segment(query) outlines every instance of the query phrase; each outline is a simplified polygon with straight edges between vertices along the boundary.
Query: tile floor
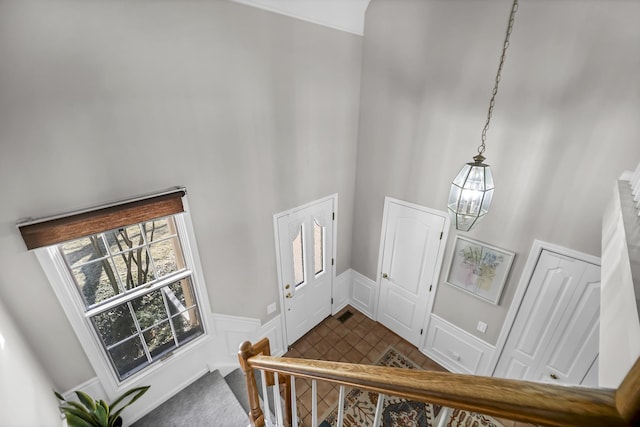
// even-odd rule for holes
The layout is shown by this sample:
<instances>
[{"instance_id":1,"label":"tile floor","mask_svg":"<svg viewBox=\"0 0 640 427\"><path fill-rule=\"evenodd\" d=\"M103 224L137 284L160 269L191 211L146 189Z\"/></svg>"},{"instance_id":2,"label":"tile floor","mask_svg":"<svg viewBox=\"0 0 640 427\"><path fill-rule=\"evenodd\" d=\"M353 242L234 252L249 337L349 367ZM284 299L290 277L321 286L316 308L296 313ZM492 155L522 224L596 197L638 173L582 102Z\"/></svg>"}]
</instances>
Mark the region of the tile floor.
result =
<instances>
[{"instance_id":1,"label":"tile floor","mask_svg":"<svg viewBox=\"0 0 640 427\"><path fill-rule=\"evenodd\" d=\"M348 306L334 316L329 317L296 342L284 356L289 357L367 364L374 364L383 354L388 347L392 346L407 356L414 362L426 370L446 371L446 369L424 355L414 346L382 325L372 320L352 307ZM298 415L304 426L311 426L311 381L297 377L296 383ZM337 403L339 392L339 387L326 382L318 381L317 386L318 413L321 421L323 416ZM530 425L506 420L501 420L506 427L524 427ZM343 322L337 319L348 310L354 314Z\"/></svg>"}]
</instances>

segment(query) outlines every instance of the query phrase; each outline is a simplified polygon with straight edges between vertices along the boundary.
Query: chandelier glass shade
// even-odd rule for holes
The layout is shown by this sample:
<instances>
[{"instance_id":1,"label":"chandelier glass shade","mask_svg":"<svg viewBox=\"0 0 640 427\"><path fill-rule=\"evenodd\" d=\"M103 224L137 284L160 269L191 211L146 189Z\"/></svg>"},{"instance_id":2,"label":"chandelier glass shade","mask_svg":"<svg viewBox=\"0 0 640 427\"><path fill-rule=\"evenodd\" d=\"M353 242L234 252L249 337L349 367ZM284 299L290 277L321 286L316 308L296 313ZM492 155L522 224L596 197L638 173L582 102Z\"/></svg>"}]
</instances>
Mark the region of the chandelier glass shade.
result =
<instances>
[{"instance_id":1,"label":"chandelier glass shade","mask_svg":"<svg viewBox=\"0 0 640 427\"><path fill-rule=\"evenodd\" d=\"M451 219L457 230L466 231L470 231L476 224L480 220L488 213L491 204L494 188L493 179L489 165L482 163L486 159L482 156L478 155L474 157L474 162L466 163L453 181L451 187L448 204L448 209Z\"/></svg>"},{"instance_id":2,"label":"chandelier glass shade","mask_svg":"<svg viewBox=\"0 0 640 427\"><path fill-rule=\"evenodd\" d=\"M478 149L478 155L473 157L474 162L465 164L452 183L448 203L448 209L451 219L458 231L469 231L488 213L492 200L494 189L493 179L489 165L483 163L485 159L483 155L486 148L486 137L495 104L495 100L501 78L501 74L510 40L516 12L518 8L518 0L513 0L504 42L488 110L486 123L482 131L481 143Z\"/></svg>"}]
</instances>

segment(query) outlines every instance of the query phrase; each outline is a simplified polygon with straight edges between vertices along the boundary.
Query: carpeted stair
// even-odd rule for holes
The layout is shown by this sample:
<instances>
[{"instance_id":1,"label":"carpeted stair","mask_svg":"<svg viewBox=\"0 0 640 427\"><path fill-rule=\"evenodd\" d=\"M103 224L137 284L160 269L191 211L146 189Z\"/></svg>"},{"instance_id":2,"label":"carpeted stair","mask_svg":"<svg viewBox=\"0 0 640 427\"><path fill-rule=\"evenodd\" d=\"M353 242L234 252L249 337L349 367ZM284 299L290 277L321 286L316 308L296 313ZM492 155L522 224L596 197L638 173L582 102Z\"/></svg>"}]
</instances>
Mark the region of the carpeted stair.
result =
<instances>
[{"instance_id":1,"label":"carpeted stair","mask_svg":"<svg viewBox=\"0 0 640 427\"><path fill-rule=\"evenodd\" d=\"M245 411L246 415L250 411L246 383L244 372L239 368L226 375L225 379L237 399ZM255 370L254 375L256 380L258 391L262 402L262 378L259 370ZM272 388L269 388L267 392L269 397L270 406L270 411L273 417L274 400Z\"/></svg>"},{"instance_id":2,"label":"carpeted stair","mask_svg":"<svg viewBox=\"0 0 640 427\"><path fill-rule=\"evenodd\" d=\"M131 427L172 427L193 426L204 427L208 426L217 427L245 427L249 426L248 412L243 407L225 379L221 375L217 370L203 376L136 422ZM236 388L237 378L235 373L232 381ZM245 387L244 400L247 400Z\"/></svg>"}]
</instances>

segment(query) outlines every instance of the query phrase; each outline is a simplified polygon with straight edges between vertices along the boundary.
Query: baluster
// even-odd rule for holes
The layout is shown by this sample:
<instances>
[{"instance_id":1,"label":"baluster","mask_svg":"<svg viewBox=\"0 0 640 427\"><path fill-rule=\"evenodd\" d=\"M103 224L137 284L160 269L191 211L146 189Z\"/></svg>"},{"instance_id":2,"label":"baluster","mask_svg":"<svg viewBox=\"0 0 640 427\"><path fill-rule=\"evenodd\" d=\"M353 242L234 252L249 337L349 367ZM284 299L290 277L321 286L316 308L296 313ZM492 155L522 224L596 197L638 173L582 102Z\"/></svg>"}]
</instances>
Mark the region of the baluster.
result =
<instances>
[{"instance_id":1,"label":"baluster","mask_svg":"<svg viewBox=\"0 0 640 427\"><path fill-rule=\"evenodd\" d=\"M260 407L258 392L257 386L253 369L248 363L248 359L254 355L253 347L250 342L246 341L241 344L238 355L240 365L245 375L250 409L248 414L252 427L264 427L265 424L264 415Z\"/></svg>"},{"instance_id":2,"label":"baluster","mask_svg":"<svg viewBox=\"0 0 640 427\"><path fill-rule=\"evenodd\" d=\"M276 371L274 374L274 402L276 418L276 425L279 427L283 427L284 425L283 421L282 408L280 392L279 387L279 375Z\"/></svg>"},{"instance_id":3,"label":"baluster","mask_svg":"<svg viewBox=\"0 0 640 427\"><path fill-rule=\"evenodd\" d=\"M441 410L440 419L438 425L438 427L444 427L446 426L451 414L451 408L447 407L442 407Z\"/></svg>"},{"instance_id":4,"label":"baluster","mask_svg":"<svg viewBox=\"0 0 640 427\"><path fill-rule=\"evenodd\" d=\"M284 418L285 426L290 427L294 426L292 423L292 405L291 390L292 376L288 375L283 375L284 382L283 386L284 386L283 394L284 392Z\"/></svg>"},{"instance_id":5,"label":"baluster","mask_svg":"<svg viewBox=\"0 0 640 427\"><path fill-rule=\"evenodd\" d=\"M262 385L263 393L263 400L265 419L269 421L269 425L272 423L270 406L269 396L268 395L267 376L265 372L261 370Z\"/></svg>"},{"instance_id":6,"label":"baluster","mask_svg":"<svg viewBox=\"0 0 640 427\"><path fill-rule=\"evenodd\" d=\"M337 427L343 427L344 408L345 386L340 384L339 395L338 417L337 420Z\"/></svg>"},{"instance_id":7,"label":"baluster","mask_svg":"<svg viewBox=\"0 0 640 427\"><path fill-rule=\"evenodd\" d=\"M314 380L312 380L312 391L311 389L312 395L312 427L318 427L317 422L318 415L317 412L317 382L314 378Z\"/></svg>"},{"instance_id":8,"label":"baluster","mask_svg":"<svg viewBox=\"0 0 640 427\"><path fill-rule=\"evenodd\" d=\"M296 392L296 384L295 386L296 377L292 376L290 378L290 388L291 410L291 427L298 427L297 401Z\"/></svg>"},{"instance_id":9,"label":"baluster","mask_svg":"<svg viewBox=\"0 0 640 427\"><path fill-rule=\"evenodd\" d=\"M376 408L374 423L373 422L373 427L379 427L381 419L382 411L384 405L385 395L383 394L379 394L378 396L378 400Z\"/></svg>"}]
</instances>

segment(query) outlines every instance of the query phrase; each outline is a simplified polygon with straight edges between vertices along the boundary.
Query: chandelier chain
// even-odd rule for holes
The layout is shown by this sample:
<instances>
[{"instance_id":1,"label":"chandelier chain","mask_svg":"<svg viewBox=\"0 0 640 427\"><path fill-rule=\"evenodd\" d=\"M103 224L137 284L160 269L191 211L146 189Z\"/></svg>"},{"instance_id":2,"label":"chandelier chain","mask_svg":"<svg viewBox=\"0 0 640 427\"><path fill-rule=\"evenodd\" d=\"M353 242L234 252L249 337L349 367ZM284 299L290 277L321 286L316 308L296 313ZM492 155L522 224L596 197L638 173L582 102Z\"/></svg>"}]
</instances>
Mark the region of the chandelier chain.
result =
<instances>
[{"instance_id":1,"label":"chandelier chain","mask_svg":"<svg viewBox=\"0 0 640 427\"><path fill-rule=\"evenodd\" d=\"M481 144L478 148L478 152L481 156L486 148L485 144L487 132L489 128L490 122L495 104L495 98L497 94L502 70L504 63L507 49L509 46L510 38L512 31L516 12L518 8L518 0L514 0L510 14L509 21L504 42L494 86L490 100L486 122L482 132Z\"/></svg>"}]
</instances>

